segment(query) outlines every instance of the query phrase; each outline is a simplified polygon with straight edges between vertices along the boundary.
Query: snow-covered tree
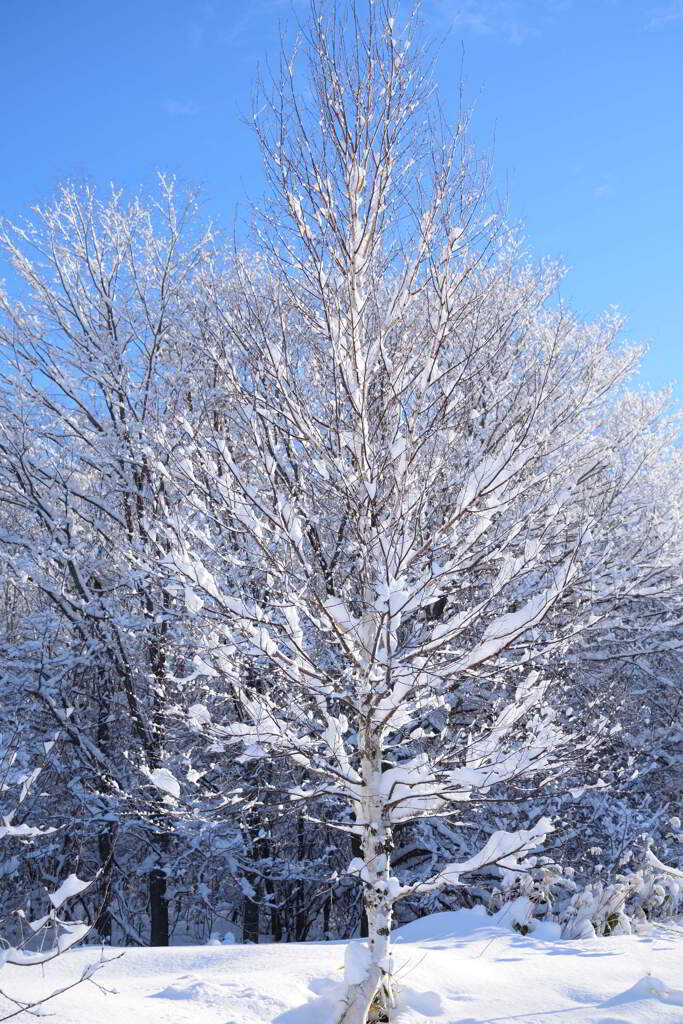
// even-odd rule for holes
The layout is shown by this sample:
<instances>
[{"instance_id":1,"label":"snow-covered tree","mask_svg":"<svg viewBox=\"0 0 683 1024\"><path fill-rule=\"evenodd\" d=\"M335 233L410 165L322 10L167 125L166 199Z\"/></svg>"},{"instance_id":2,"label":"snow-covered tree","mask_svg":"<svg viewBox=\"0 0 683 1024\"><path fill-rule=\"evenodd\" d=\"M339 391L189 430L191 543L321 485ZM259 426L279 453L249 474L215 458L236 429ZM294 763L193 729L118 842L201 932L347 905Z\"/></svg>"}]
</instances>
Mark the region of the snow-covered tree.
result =
<instances>
[{"instance_id":1,"label":"snow-covered tree","mask_svg":"<svg viewBox=\"0 0 683 1024\"><path fill-rule=\"evenodd\" d=\"M27 917L22 909L15 913L13 921L5 928L6 921L0 922L0 968L7 964L25 967L39 967L61 955L86 937L91 928L87 922L70 920L66 915L66 905L89 888L92 882L79 879L75 874L70 874L54 891L47 893L47 913L34 920ZM22 820L24 806L41 774L47 754L54 741L46 746L42 760L34 763L30 771L24 772L16 735L0 735L0 842L3 846L9 843L24 846L49 834L54 829L38 827ZM77 980L38 999L28 999L9 994L0 987L0 995L12 1005L10 1011L0 1016L0 1021L10 1020L25 1012L31 1012L77 985L93 980L94 975L110 960L101 955L99 961L87 965Z\"/></svg>"},{"instance_id":2,"label":"snow-covered tree","mask_svg":"<svg viewBox=\"0 0 683 1024\"><path fill-rule=\"evenodd\" d=\"M122 817L134 820L133 831L140 849L136 858L147 880L151 943L169 943L167 880L173 816L164 790L154 784L168 754L167 713L183 678L197 678L180 635L183 621L153 567L165 554L155 531L169 513L164 467L182 418L193 416L189 366L197 357L193 282L210 254L211 231L196 231L196 197L178 200L172 180L161 177L157 193L127 200L116 190L103 202L90 187L62 186L53 204L35 209L33 221L2 227L0 246L23 287L19 300L0 295L0 571L7 595L19 607L0 634L0 665L4 688L39 734L58 727L69 739L51 761L74 803L73 818L95 842L110 905L99 923L104 935L110 931L114 892L130 886L112 887L113 849Z\"/></svg>"},{"instance_id":3,"label":"snow-covered tree","mask_svg":"<svg viewBox=\"0 0 683 1024\"><path fill-rule=\"evenodd\" d=\"M409 822L442 815L465 821L470 803L523 794L559 773L570 735L552 716L553 661L638 593L671 593L676 546L661 509L643 507L637 476L669 442L663 397L630 395L623 390L639 352L615 346L619 322L611 315L588 325L551 300L559 271L526 264L514 239L490 217L481 175L467 147L464 122L450 134L438 114L414 18L399 26L389 3L359 1L340 10L312 4L299 52L282 59L279 77L254 116L270 190L255 227L261 257L236 257L237 290L216 300L212 323L220 386L206 396L207 414L174 463L174 480L188 500L170 533L167 567L184 588L188 612L204 621L206 659L233 689L237 721L210 726L203 706L195 709L196 727L214 733L214 746L243 742L242 760L285 756L307 780L290 790L291 801L324 800L336 827L358 839L361 853L347 869L362 882L370 935L365 959L350 962L341 1024L363 1024L374 998L391 1005L390 927L396 899L460 884L460 875L494 864L509 874L521 871L552 826L545 817L493 833L475 854L404 886L390 869L394 832ZM639 438L640 465L632 468L624 454ZM296 64L303 57L309 74L302 83Z\"/></svg>"}]
</instances>

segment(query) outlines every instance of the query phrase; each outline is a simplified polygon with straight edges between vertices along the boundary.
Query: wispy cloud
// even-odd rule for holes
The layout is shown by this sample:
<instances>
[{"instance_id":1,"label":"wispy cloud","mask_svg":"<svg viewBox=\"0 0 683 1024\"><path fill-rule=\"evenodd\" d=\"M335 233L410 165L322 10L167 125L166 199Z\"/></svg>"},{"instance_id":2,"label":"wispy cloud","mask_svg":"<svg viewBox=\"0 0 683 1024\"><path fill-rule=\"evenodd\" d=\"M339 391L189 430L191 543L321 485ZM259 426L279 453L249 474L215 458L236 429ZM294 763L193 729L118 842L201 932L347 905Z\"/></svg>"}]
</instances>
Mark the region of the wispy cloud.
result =
<instances>
[{"instance_id":1,"label":"wispy cloud","mask_svg":"<svg viewBox=\"0 0 683 1024\"><path fill-rule=\"evenodd\" d=\"M201 47L205 40L209 24L214 18L216 14L215 4L207 2L199 5L196 12L197 16L195 20L189 25L188 37L189 43L192 49L197 49Z\"/></svg>"},{"instance_id":2,"label":"wispy cloud","mask_svg":"<svg viewBox=\"0 0 683 1024\"><path fill-rule=\"evenodd\" d=\"M616 197L616 192L612 185L608 183L602 183L594 188L592 193L594 201L603 201L612 199Z\"/></svg>"},{"instance_id":3,"label":"wispy cloud","mask_svg":"<svg viewBox=\"0 0 683 1024\"><path fill-rule=\"evenodd\" d=\"M647 24L649 28L657 29L665 27L675 22L683 22L683 0L676 0L666 5L651 9L650 14L650 18Z\"/></svg>"},{"instance_id":4,"label":"wispy cloud","mask_svg":"<svg viewBox=\"0 0 683 1024\"><path fill-rule=\"evenodd\" d=\"M296 21L290 16L300 8L304 13L308 4L309 0L252 0L251 4L243 4L239 14L231 11L230 18L225 20L221 26L221 31L218 37L222 42L233 45L249 35L254 35L254 26L267 19L276 25L282 17L285 28L289 22L291 27L296 28ZM253 56L260 55L261 51L257 50Z\"/></svg>"},{"instance_id":5,"label":"wispy cloud","mask_svg":"<svg viewBox=\"0 0 683 1024\"><path fill-rule=\"evenodd\" d=\"M163 101L162 106L166 114L170 117L188 117L196 115L201 111L199 107L193 100L181 100L168 98Z\"/></svg>"},{"instance_id":6,"label":"wispy cloud","mask_svg":"<svg viewBox=\"0 0 683 1024\"><path fill-rule=\"evenodd\" d=\"M526 39L539 35L545 27L570 8L573 0L435 0L435 7L452 27L469 31L479 35L501 38L514 45L521 45Z\"/></svg>"}]
</instances>

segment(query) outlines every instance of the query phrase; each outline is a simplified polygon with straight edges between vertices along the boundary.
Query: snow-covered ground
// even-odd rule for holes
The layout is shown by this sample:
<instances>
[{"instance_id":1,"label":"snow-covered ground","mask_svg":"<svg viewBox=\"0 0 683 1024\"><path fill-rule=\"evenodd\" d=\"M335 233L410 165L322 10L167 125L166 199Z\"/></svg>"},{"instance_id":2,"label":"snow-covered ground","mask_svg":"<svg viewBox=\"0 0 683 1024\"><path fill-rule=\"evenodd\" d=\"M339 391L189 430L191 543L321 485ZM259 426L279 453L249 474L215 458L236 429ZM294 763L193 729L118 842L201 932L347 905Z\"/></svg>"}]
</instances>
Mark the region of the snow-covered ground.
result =
<instances>
[{"instance_id":1,"label":"snow-covered ground","mask_svg":"<svg viewBox=\"0 0 683 1024\"><path fill-rule=\"evenodd\" d=\"M683 1024L683 923L653 926L651 934L569 942L521 935L497 925L476 910L432 915L395 932L394 955L399 984L399 1003L394 1024L422 1024L430 1019L440 1024ZM307 943L251 946L240 945L126 950L125 956L95 975L100 984L117 991L106 995L87 982L47 1006L57 1024L327 1024L340 988L346 943ZM5 967L0 974L0 988L9 993L35 997L73 979L98 955L92 947L71 952L43 969ZM8 1004L0 999L0 1009L7 1011Z\"/></svg>"}]
</instances>

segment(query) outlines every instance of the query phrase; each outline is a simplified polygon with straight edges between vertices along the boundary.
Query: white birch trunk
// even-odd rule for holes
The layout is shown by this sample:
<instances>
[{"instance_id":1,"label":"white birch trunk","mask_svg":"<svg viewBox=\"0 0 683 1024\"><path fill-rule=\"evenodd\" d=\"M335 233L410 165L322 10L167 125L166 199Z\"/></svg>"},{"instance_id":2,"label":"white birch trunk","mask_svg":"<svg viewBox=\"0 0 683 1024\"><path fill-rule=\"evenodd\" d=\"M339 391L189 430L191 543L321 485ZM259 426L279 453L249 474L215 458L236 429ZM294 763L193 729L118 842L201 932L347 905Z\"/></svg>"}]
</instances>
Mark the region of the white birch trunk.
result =
<instances>
[{"instance_id":1,"label":"white birch trunk","mask_svg":"<svg viewBox=\"0 0 683 1024\"><path fill-rule=\"evenodd\" d=\"M362 843L365 872L363 895L368 922L369 963L365 978L348 989L345 1008L338 1024L366 1024L370 1007L378 993L387 1010L393 1005L390 956L390 940L393 900L390 889L390 853L392 842L391 829L387 822L386 799L382 789L382 732L369 715L362 736L363 750L361 770L365 792L362 809Z\"/></svg>"}]
</instances>

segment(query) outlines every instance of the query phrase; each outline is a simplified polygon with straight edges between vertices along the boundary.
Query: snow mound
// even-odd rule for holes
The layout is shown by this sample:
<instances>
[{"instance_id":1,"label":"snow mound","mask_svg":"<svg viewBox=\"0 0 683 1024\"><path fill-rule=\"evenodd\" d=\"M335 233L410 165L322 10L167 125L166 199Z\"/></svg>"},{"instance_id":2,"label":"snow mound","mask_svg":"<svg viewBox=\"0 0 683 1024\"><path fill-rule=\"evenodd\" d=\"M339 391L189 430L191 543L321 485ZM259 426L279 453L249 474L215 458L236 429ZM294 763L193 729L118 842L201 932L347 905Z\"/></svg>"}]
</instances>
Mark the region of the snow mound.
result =
<instances>
[{"instance_id":1,"label":"snow mound","mask_svg":"<svg viewBox=\"0 0 683 1024\"><path fill-rule=\"evenodd\" d=\"M435 991L418 991L401 985L399 989L398 1012L394 1017L396 1024L411 1024L416 1019L424 1018L430 1020L443 1016L445 1009L441 995Z\"/></svg>"},{"instance_id":2,"label":"snow mound","mask_svg":"<svg viewBox=\"0 0 683 1024\"><path fill-rule=\"evenodd\" d=\"M421 942L457 940L461 941L490 939L514 933L513 925L517 919L511 912L509 903L501 911L494 915L489 915L483 906L449 912L442 912L426 916L394 930L392 934L392 942ZM534 921L529 922L529 938L551 941L560 940L562 931L561 927L553 922Z\"/></svg>"},{"instance_id":3,"label":"snow mound","mask_svg":"<svg viewBox=\"0 0 683 1024\"><path fill-rule=\"evenodd\" d=\"M485 929L503 934L508 931L498 921L499 914L495 917L488 915L484 907L478 906L471 909L462 909L455 911L447 911L425 916L392 931L392 942L418 942L436 940L465 939Z\"/></svg>"},{"instance_id":4,"label":"snow mound","mask_svg":"<svg viewBox=\"0 0 683 1024\"><path fill-rule=\"evenodd\" d=\"M672 989L659 979L648 974L630 988L606 1001L601 1005L604 1007L620 1005L645 999L656 999L673 1006L683 1006L683 990ZM683 1013L680 1018L683 1020Z\"/></svg>"},{"instance_id":5,"label":"snow mound","mask_svg":"<svg viewBox=\"0 0 683 1024\"><path fill-rule=\"evenodd\" d=\"M562 935L562 927L557 923L550 921L530 921L531 933L534 939L540 939L549 941L561 939Z\"/></svg>"},{"instance_id":6,"label":"snow mound","mask_svg":"<svg viewBox=\"0 0 683 1024\"><path fill-rule=\"evenodd\" d=\"M177 1000L190 1000L211 1005L225 999L225 993L220 986L191 975L187 980L181 978L175 983L169 985L160 991L152 994L150 998Z\"/></svg>"}]
</instances>

